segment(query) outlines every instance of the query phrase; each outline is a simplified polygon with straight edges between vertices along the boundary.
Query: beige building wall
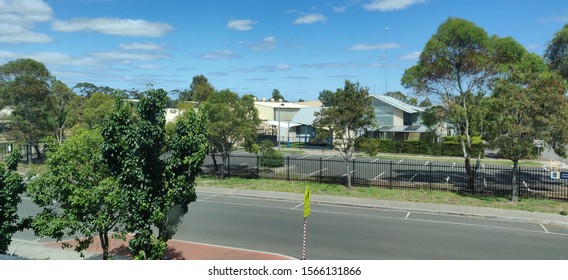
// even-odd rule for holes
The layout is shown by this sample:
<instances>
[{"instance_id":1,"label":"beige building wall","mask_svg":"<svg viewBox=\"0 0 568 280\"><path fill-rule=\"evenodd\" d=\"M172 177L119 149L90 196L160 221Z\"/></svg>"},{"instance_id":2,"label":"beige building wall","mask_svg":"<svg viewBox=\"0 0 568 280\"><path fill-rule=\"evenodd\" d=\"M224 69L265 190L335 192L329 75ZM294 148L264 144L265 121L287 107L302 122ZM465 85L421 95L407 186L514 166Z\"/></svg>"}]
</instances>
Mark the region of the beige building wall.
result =
<instances>
[{"instance_id":1,"label":"beige building wall","mask_svg":"<svg viewBox=\"0 0 568 280\"><path fill-rule=\"evenodd\" d=\"M402 110L395 108L394 107L393 114L393 125L396 126L403 126L404 124L404 113Z\"/></svg>"}]
</instances>

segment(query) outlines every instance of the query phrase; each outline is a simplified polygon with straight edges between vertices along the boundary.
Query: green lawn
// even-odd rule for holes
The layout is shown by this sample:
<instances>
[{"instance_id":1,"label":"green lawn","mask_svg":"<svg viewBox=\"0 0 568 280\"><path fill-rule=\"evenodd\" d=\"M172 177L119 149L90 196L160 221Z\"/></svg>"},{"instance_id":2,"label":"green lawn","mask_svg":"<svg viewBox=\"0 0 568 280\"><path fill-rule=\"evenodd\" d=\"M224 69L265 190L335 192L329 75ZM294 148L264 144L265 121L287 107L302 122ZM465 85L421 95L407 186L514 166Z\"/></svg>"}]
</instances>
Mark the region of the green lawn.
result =
<instances>
[{"instance_id":1,"label":"green lawn","mask_svg":"<svg viewBox=\"0 0 568 280\"><path fill-rule=\"evenodd\" d=\"M255 190L279 191L284 192L303 193L307 185L313 194L330 195L362 198L430 203L497 208L506 209L559 214L568 211L568 203L541 199L522 199L516 203L510 202L509 199L500 197L479 197L467 195L463 195L450 192L422 190L395 190L371 187L353 187L352 191L347 191L346 187L339 185L314 183L310 182L281 181L277 180L229 178L222 181L210 176L200 176L197 180L197 186L209 186Z\"/></svg>"}]
</instances>

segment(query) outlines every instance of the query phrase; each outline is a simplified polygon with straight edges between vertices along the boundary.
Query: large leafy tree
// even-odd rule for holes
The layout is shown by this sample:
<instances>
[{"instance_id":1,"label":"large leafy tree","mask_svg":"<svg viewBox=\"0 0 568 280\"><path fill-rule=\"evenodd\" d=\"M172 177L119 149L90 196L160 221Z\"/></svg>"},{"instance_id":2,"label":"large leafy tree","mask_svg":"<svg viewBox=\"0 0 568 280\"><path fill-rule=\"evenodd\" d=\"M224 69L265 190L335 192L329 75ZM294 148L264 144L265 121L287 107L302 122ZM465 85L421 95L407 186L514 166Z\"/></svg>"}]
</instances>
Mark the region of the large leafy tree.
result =
<instances>
[{"instance_id":1,"label":"large leafy tree","mask_svg":"<svg viewBox=\"0 0 568 280\"><path fill-rule=\"evenodd\" d=\"M162 90L150 90L137 104L135 109L118 96L113 111L105 121L102 130L103 141L102 148L102 157L112 176L116 179L123 190L122 199L125 203L124 208L126 213L122 221L127 231L135 234L129 245L136 258L147 259L162 259L166 248L166 241L172 238L183 215L187 213L189 203L195 201L195 179L209 149L206 133L205 120L203 115L189 111L177 120L175 130L169 142L165 140L165 107L167 100L167 93ZM167 160L161 159L165 144L169 143L168 151L172 154ZM157 227L157 235L153 232Z\"/></svg>"},{"instance_id":2,"label":"large leafy tree","mask_svg":"<svg viewBox=\"0 0 568 280\"><path fill-rule=\"evenodd\" d=\"M283 100L281 101L287 102L286 100L283 96L278 89L273 89L272 94L272 99L274 99L276 101Z\"/></svg>"},{"instance_id":3,"label":"large leafy tree","mask_svg":"<svg viewBox=\"0 0 568 280\"><path fill-rule=\"evenodd\" d=\"M26 226L26 219L20 219L19 215L17 214L18 206L21 201L20 195L25 191L25 187L22 176L17 171L17 165L20 158L20 152L16 150L9 155L4 163L0 163L0 254L6 254L14 233L18 231L23 230Z\"/></svg>"},{"instance_id":4,"label":"large leafy tree","mask_svg":"<svg viewBox=\"0 0 568 280\"><path fill-rule=\"evenodd\" d=\"M40 155L39 144L41 139L51 134L51 126L49 123L50 102L47 102L51 92L50 87L52 77L47 68L41 63L31 59L18 59L5 64L0 67L0 93L3 106L12 106L11 131L13 137L20 142L25 143L35 148L38 155Z\"/></svg>"},{"instance_id":5,"label":"large leafy tree","mask_svg":"<svg viewBox=\"0 0 568 280\"><path fill-rule=\"evenodd\" d=\"M546 62L552 70L558 71L562 77L566 80L568 80L568 23L562 29L555 33L554 37L552 39L548 44L544 54L544 58Z\"/></svg>"},{"instance_id":6,"label":"large leafy tree","mask_svg":"<svg viewBox=\"0 0 568 280\"><path fill-rule=\"evenodd\" d=\"M72 127L73 125L74 118L70 116L74 110L73 106L76 105L79 98L76 94L61 81L55 81L52 85L51 93L49 97L50 107L49 118L49 122L53 128L54 134L60 144L64 140L66 131L68 127Z\"/></svg>"},{"instance_id":7,"label":"large leafy tree","mask_svg":"<svg viewBox=\"0 0 568 280\"><path fill-rule=\"evenodd\" d=\"M359 83L353 83L349 81L345 81L344 87L338 89L334 92L326 91L322 91L330 102L327 107L316 113L316 121L318 132L318 137L328 138L332 137L334 142L334 148L338 150L345 162L348 189L350 190L352 185L351 180L351 174L349 162L353 157L355 141L359 133L367 129L373 125L375 115L372 105L372 100L369 95L368 88L361 87Z\"/></svg>"},{"instance_id":8,"label":"large leafy tree","mask_svg":"<svg viewBox=\"0 0 568 280\"><path fill-rule=\"evenodd\" d=\"M83 110L80 112L79 121L81 123L87 128L91 129L102 125L105 118L107 116L112 112L115 99L112 95L101 93L93 93L88 99L84 100Z\"/></svg>"},{"instance_id":9,"label":"large leafy tree","mask_svg":"<svg viewBox=\"0 0 568 280\"><path fill-rule=\"evenodd\" d=\"M191 101L202 102L208 99L212 95L214 94L215 90L213 86L209 82L207 78L203 75L197 75L192 78L192 82L188 91L180 91L178 99L180 101Z\"/></svg>"},{"instance_id":10,"label":"large leafy tree","mask_svg":"<svg viewBox=\"0 0 568 280\"><path fill-rule=\"evenodd\" d=\"M501 65L519 60L523 49L510 38L489 37L485 31L471 22L463 19L455 18L450 18L439 26L437 31L426 44L420 56L418 64L406 70L402 79L402 84L407 88L413 89L416 93L424 95L433 94L438 95L446 108L447 118L455 125L458 138L461 144L467 175L467 186L470 191L474 189L476 167L471 164L472 157L480 158L481 154L474 154L472 136L480 134L482 121L484 117L482 107L479 105L486 91L490 88L492 79L499 73Z\"/></svg>"},{"instance_id":11,"label":"large leafy tree","mask_svg":"<svg viewBox=\"0 0 568 280\"><path fill-rule=\"evenodd\" d=\"M559 155L566 156L566 145L568 141L568 101L565 94L567 88L566 83L560 75L549 71L544 61L538 55L525 53L520 63L508 67L506 72L496 81L491 97L488 102L489 112L486 127L486 136L493 147L498 149L500 156L513 161L512 178L512 201L518 201L518 188L517 177L519 160L527 158L534 155L534 140L544 140Z\"/></svg>"},{"instance_id":12,"label":"large leafy tree","mask_svg":"<svg viewBox=\"0 0 568 280\"><path fill-rule=\"evenodd\" d=\"M221 175L221 179L224 179L227 160L231 153L239 144L244 145L246 149L251 149L255 140L257 127L260 123L257 110L254 106L254 97L247 95L240 97L235 93L229 90L223 90L215 93L204 103L202 107L208 114L208 134L209 140L213 148L213 153L221 156L222 162Z\"/></svg>"},{"instance_id":13,"label":"large leafy tree","mask_svg":"<svg viewBox=\"0 0 568 280\"><path fill-rule=\"evenodd\" d=\"M116 179L111 176L101 159L100 149L103 139L97 130L77 130L69 139L59 145L55 142L50 145L50 149L47 154L47 170L29 185L29 191L34 201L43 210L35 217L32 225L36 234L42 237L51 237L59 241L66 236L72 236L77 242L77 246L73 249L82 254L93 242L95 237L99 238L104 260L109 259L109 239L111 231L117 234L124 233L120 225L123 201L121 196L122 190ZM64 246L71 246L68 242Z\"/></svg>"}]
</instances>

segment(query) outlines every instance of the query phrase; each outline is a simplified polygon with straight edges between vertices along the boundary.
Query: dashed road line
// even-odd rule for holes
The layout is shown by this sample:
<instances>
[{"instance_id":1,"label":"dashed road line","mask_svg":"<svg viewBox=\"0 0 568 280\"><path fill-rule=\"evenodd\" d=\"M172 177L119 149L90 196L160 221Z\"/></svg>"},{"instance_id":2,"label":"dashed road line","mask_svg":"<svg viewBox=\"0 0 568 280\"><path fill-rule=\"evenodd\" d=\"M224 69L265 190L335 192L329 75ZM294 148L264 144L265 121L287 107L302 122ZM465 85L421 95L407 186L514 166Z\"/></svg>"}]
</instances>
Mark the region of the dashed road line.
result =
<instances>
[{"instance_id":1,"label":"dashed road line","mask_svg":"<svg viewBox=\"0 0 568 280\"><path fill-rule=\"evenodd\" d=\"M403 162L403 159L401 159L397 164L397 165Z\"/></svg>"},{"instance_id":2,"label":"dashed road line","mask_svg":"<svg viewBox=\"0 0 568 280\"><path fill-rule=\"evenodd\" d=\"M370 162L373 163L379 160L379 158L377 158L372 161Z\"/></svg>"},{"instance_id":3,"label":"dashed road line","mask_svg":"<svg viewBox=\"0 0 568 280\"><path fill-rule=\"evenodd\" d=\"M409 181L410 182L419 174L415 174Z\"/></svg>"},{"instance_id":4,"label":"dashed road line","mask_svg":"<svg viewBox=\"0 0 568 280\"><path fill-rule=\"evenodd\" d=\"M412 212L408 212L405 218L403 219L407 220L409 216L411 213Z\"/></svg>"},{"instance_id":5,"label":"dashed road line","mask_svg":"<svg viewBox=\"0 0 568 280\"><path fill-rule=\"evenodd\" d=\"M377 176L372 179L372 180L376 180L377 179L385 174L385 172L380 173L378 176Z\"/></svg>"}]
</instances>

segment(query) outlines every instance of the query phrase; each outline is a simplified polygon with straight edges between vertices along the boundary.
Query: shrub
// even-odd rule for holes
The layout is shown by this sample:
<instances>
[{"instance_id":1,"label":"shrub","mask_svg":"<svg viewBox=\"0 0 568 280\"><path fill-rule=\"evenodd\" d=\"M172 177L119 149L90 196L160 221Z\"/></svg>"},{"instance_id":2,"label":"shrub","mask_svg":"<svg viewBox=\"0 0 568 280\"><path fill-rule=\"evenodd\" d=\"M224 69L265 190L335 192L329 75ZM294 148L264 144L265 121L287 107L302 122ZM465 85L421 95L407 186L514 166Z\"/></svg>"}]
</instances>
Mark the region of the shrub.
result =
<instances>
[{"instance_id":1,"label":"shrub","mask_svg":"<svg viewBox=\"0 0 568 280\"><path fill-rule=\"evenodd\" d=\"M284 165L284 161L283 157L279 152L274 149L274 144L270 141L266 140L261 142L259 147L260 151L259 164L264 167L274 168L275 167L281 167Z\"/></svg>"}]
</instances>

